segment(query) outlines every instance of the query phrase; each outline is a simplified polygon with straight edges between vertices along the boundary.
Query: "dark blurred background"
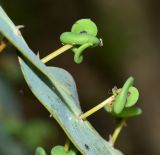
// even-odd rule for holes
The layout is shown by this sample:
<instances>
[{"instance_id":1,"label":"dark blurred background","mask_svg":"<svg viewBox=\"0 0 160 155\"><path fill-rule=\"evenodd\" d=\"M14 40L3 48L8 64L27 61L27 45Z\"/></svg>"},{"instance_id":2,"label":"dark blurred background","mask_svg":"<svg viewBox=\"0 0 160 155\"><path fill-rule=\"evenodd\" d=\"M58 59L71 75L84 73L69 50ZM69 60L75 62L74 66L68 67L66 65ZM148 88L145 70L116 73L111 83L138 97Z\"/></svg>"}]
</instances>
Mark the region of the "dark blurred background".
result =
<instances>
[{"instance_id":1,"label":"dark blurred background","mask_svg":"<svg viewBox=\"0 0 160 155\"><path fill-rule=\"evenodd\" d=\"M160 102L160 93L159 89L160 85L160 70L158 69L160 65L160 16L159 1L155 0L132 0L128 1L108 0L99 0L95 1L87 0L72 0L68 1L58 0L16 0L12 1L6 0L1 0L0 3L16 25L25 25L25 28L21 30L22 34L33 51L40 53L40 57L42 58L57 48L61 47L59 37L62 32L70 30L71 26L77 19L86 18L90 18L97 23L99 31L98 36L103 38L104 46L86 50L83 63L79 66L73 62L73 52L68 52L56 58L48 63L48 65L61 67L69 71L73 76L76 81L82 108L85 111L89 109L109 96L113 86L122 86L123 82L131 75L135 78L135 83L140 92L139 106L143 109L143 115L129 120L128 125L122 132L117 142L115 147L121 150L126 155L160 155ZM49 117L49 114L33 95L25 82L19 67L16 55L16 49L10 45L0 56L0 155L25 155L34 154L35 146L44 146L49 153L52 146L59 144L63 145L65 141L66 137L54 119ZM92 124L104 138L108 139L109 135L113 132L115 125L111 117L103 110L101 110L89 118Z\"/></svg>"}]
</instances>

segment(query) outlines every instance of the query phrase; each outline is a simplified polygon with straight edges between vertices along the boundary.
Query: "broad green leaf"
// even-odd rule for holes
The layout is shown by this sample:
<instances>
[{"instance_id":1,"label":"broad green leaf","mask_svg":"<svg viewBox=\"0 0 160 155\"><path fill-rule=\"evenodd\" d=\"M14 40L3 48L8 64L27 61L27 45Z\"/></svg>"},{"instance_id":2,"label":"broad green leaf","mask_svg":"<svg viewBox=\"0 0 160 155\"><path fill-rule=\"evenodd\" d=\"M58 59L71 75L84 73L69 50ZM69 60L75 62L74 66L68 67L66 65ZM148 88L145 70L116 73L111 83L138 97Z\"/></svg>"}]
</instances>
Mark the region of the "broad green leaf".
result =
<instances>
[{"instance_id":1,"label":"broad green leaf","mask_svg":"<svg viewBox=\"0 0 160 155\"><path fill-rule=\"evenodd\" d=\"M84 121L80 119L78 115L77 116L69 109L67 105L59 95L58 96L56 90L52 87L52 83L49 83L45 78L40 75L40 73L35 72L34 67L32 69L32 66L26 63L22 60L20 60L20 63L22 71L24 75L25 79L33 93L52 115L54 117L64 130L70 139L73 143L81 152L81 153L89 155L96 155L100 154L105 155L117 155L121 154L121 153L113 149L111 145L100 136L93 128L88 121ZM90 148L88 149L87 147L86 149L86 145ZM50 66L49 68L46 69L50 69Z\"/></svg>"},{"instance_id":2,"label":"broad green leaf","mask_svg":"<svg viewBox=\"0 0 160 155\"><path fill-rule=\"evenodd\" d=\"M42 75L40 76L44 76L55 86L53 86L57 91L64 101L68 103L69 108L76 114L78 114L82 111L75 105L73 97L72 96L68 97L68 95L62 90L64 90L60 85L58 81L56 81L54 77L49 75L51 74L49 72L46 68L46 67L27 45L22 36L17 28L9 18L6 14L0 6L0 31L16 48L21 52L19 53L21 58L24 59L34 65L35 69L40 72L41 72Z\"/></svg>"},{"instance_id":3,"label":"broad green leaf","mask_svg":"<svg viewBox=\"0 0 160 155\"><path fill-rule=\"evenodd\" d=\"M79 105L78 98L76 98L75 91L73 94L73 87L68 87L66 84L68 80L64 80L57 77L57 69L56 71L45 66L40 60L32 51L28 46L19 32L16 27L3 10L4 9L0 8L0 31L19 51L19 55L21 59L21 63L20 63L22 71L27 82L30 88L35 95L39 100L52 115L63 129L72 142L82 154L93 155L121 155L121 153L113 148L110 144L102 138L90 124L87 120L83 121L84 120L79 119L79 116L82 112L78 105ZM65 70L63 73L61 69L61 74L67 76ZM74 83L69 80L70 85L74 85ZM71 95L68 94L69 91L71 91ZM88 146L86 149L86 145Z\"/></svg>"},{"instance_id":4,"label":"broad green leaf","mask_svg":"<svg viewBox=\"0 0 160 155\"><path fill-rule=\"evenodd\" d=\"M54 76L58 81L59 79L59 81L61 85L62 89L64 89L68 95L72 95L73 99L75 100L75 104L77 104L78 108L81 109L78 96L77 91L76 85L74 80L72 76L71 77L70 73L65 70L61 68L55 67L47 67L49 72L50 72L50 74Z\"/></svg>"}]
</instances>

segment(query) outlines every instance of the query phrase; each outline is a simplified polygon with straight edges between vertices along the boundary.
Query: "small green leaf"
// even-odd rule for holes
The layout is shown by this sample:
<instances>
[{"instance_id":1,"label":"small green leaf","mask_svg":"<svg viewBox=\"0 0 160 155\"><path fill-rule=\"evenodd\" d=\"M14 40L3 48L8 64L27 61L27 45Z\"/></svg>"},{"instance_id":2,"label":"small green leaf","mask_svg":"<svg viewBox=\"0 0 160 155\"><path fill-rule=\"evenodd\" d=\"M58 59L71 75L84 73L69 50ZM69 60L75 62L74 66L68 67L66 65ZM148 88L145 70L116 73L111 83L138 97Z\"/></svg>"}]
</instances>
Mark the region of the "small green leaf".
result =
<instances>
[{"instance_id":1,"label":"small green leaf","mask_svg":"<svg viewBox=\"0 0 160 155\"><path fill-rule=\"evenodd\" d=\"M130 107L136 104L137 101L139 97L139 93L138 89L132 86L132 87L129 88L128 93L129 97L128 95L127 100L125 107Z\"/></svg>"},{"instance_id":2,"label":"small green leaf","mask_svg":"<svg viewBox=\"0 0 160 155\"><path fill-rule=\"evenodd\" d=\"M113 112L112 111L112 110L111 106L105 105L107 106L104 106L105 111L109 113Z\"/></svg>"},{"instance_id":3,"label":"small green leaf","mask_svg":"<svg viewBox=\"0 0 160 155\"><path fill-rule=\"evenodd\" d=\"M125 118L137 116L141 114L142 114L142 110L140 108L136 107L132 107L128 108L124 108L124 110L119 114L115 116L117 116L123 118Z\"/></svg>"},{"instance_id":4,"label":"small green leaf","mask_svg":"<svg viewBox=\"0 0 160 155\"><path fill-rule=\"evenodd\" d=\"M46 154L45 150L41 147L37 147L36 150L36 154L34 155L46 155Z\"/></svg>"},{"instance_id":5,"label":"small green leaf","mask_svg":"<svg viewBox=\"0 0 160 155\"><path fill-rule=\"evenodd\" d=\"M131 86L133 85L133 81L134 81L133 77L129 77L123 86L121 91L117 96L114 103L113 108L114 113L118 114L123 111L124 108L127 100L128 91Z\"/></svg>"},{"instance_id":6,"label":"small green leaf","mask_svg":"<svg viewBox=\"0 0 160 155\"><path fill-rule=\"evenodd\" d=\"M51 155L76 155L76 152L74 150L70 150L67 152L64 151L64 147L62 146L54 146L56 147L52 148L51 153Z\"/></svg>"}]
</instances>

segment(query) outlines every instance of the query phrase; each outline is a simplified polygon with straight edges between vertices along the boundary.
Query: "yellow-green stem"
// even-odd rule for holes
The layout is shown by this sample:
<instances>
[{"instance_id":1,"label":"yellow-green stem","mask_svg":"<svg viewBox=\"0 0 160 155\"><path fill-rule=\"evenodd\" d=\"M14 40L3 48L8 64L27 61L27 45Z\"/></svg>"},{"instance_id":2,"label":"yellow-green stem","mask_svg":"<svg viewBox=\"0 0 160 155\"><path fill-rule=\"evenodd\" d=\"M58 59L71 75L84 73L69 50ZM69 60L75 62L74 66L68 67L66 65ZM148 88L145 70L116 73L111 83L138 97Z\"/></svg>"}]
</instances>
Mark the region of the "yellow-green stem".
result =
<instances>
[{"instance_id":1,"label":"yellow-green stem","mask_svg":"<svg viewBox=\"0 0 160 155\"><path fill-rule=\"evenodd\" d=\"M70 140L67 138L64 148L64 151L67 153L69 150L70 144Z\"/></svg>"},{"instance_id":2,"label":"yellow-green stem","mask_svg":"<svg viewBox=\"0 0 160 155\"><path fill-rule=\"evenodd\" d=\"M74 46L73 45L67 44L58 49L53 52L40 60L44 63L45 63L56 57L61 54L70 49Z\"/></svg>"},{"instance_id":3,"label":"yellow-green stem","mask_svg":"<svg viewBox=\"0 0 160 155\"><path fill-rule=\"evenodd\" d=\"M115 100L115 96L113 95L107 99L96 106L88 111L82 114L81 114L80 118L83 119L84 119L96 112L108 104L108 105L112 105L113 101Z\"/></svg>"},{"instance_id":4,"label":"yellow-green stem","mask_svg":"<svg viewBox=\"0 0 160 155\"><path fill-rule=\"evenodd\" d=\"M126 119L123 119L119 124L115 130L114 131L111 138L112 143L113 147L122 129L125 125L126 123Z\"/></svg>"}]
</instances>

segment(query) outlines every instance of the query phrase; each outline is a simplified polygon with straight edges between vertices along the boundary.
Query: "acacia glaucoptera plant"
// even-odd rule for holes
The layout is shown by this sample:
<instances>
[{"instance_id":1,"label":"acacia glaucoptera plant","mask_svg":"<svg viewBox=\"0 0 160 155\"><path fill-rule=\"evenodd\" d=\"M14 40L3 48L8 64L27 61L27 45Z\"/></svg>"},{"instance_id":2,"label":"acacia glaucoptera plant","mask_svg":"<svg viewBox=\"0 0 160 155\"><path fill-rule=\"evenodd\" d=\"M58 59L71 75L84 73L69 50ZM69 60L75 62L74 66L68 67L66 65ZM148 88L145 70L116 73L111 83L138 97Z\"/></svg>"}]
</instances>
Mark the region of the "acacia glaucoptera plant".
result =
<instances>
[{"instance_id":1,"label":"acacia glaucoptera plant","mask_svg":"<svg viewBox=\"0 0 160 155\"><path fill-rule=\"evenodd\" d=\"M65 70L61 68L48 66L45 63L62 53L70 49L74 52L74 61L79 65L83 59L82 53L86 48L91 47L102 46L102 39L97 38L97 32L98 32L96 24L91 19L80 19L72 25L71 32L65 32L61 34L60 39L64 46L55 51L44 58L40 60L40 59L29 47L23 38L19 29L11 20L2 8L0 6L0 32L3 37L0 46L0 52L10 43L17 48L19 52L17 54L22 73L30 89L43 106L48 110L50 114L59 124L68 137L64 146L54 146L51 151L51 155L74 155L78 154L91 155L122 155L123 153L113 147L121 130L129 117L140 115L143 111L141 109L135 106L139 97L139 93L136 87L133 86L134 78L130 77L127 79L122 88L118 88L114 87L112 90L112 95L104 101L88 111L83 113L79 100L75 83L73 77ZM108 141L101 137L97 132L86 118L101 109L102 108L112 115L114 119L118 120L118 125ZM36 155L46 155L45 150L41 147L37 147L36 151Z\"/></svg>"}]
</instances>

